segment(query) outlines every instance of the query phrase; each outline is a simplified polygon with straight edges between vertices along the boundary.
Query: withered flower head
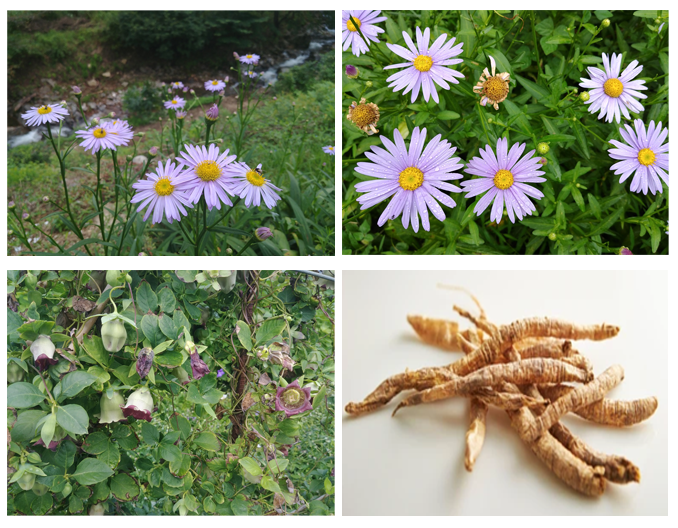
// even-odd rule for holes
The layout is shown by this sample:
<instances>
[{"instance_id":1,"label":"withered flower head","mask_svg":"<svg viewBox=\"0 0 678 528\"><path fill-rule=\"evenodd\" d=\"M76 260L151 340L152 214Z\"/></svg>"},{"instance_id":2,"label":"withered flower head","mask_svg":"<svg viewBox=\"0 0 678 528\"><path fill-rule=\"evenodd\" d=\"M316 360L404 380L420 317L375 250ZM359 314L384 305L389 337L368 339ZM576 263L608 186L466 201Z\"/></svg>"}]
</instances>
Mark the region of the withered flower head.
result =
<instances>
[{"instance_id":1,"label":"withered flower head","mask_svg":"<svg viewBox=\"0 0 678 528\"><path fill-rule=\"evenodd\" d=\"M149 372L152 366L154 356L154 352L152 348L146 348L142 349L139 353L136 364L136 370L139 375L140 379L143 379Z\"/></svg>"},{"instance_id":2,"label":"withered flower head","mask_svg":"<svg viewBox=\"0 0 678 528\"><path fill-rule=\"evenodd\" d=\"M366 103L366 99L363 97L358 105L354 100L349 107L347 118L363 131L370 135L377 133L379 131L375 127L380 118L379 107L373 103Z\"/></svg>"},{"instance_id":3,"label":"withered flower head","mask_svg":"<svg viewBox=\"0 0 678 528\"><path fill-rule=\"evenodd\" d=\"M510 74L506 72L497 74L496 71L496 63L493 57L489 57L491 63L492 75L486 67L477 84L472 90L476 93L481 94L480 105L485 106L488 102L493 106L495 110L498 110L498 104L505 100L509 92L509 82Z\"/></svg>"}]
</instances>

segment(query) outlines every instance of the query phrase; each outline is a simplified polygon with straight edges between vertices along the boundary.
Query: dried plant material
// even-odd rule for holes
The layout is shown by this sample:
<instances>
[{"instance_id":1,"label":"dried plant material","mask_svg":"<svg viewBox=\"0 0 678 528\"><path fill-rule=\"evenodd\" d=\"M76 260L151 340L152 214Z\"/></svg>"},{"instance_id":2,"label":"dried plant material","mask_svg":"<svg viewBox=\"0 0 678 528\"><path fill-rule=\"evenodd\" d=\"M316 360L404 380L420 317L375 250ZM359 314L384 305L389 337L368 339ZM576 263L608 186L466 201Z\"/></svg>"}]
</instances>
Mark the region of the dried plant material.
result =
<instances>
[{"instance_id":1,"label":"dried plant material","mask_svg":"<svg viewBox=\"0 0 678 528\"><path fill-rule=\"evenodd\" d=\"M482 388L472 393L471 402L471 407L473 407L473 402L477 399L489 406L493 406L503 410L517 410L523 407L534 409L544 410L550 401L544 399L539 396L535 398L519 393L502 392L487 388Z\"/></svg>"},{"instance_id":2,"label":"dried plant material","mask_svg":"<svg viewBox=\"0 0 678 528\"><path fill-rule=\"evenodd\" d=\"M401 408L436 401L458 395L468 394L482 387L496 386L504 382L517 384L540 383L559 383L565 381L587 382L592 378L591 374L561 361L544 358L533 358L527 360L506 364L490 365L463 377L456 377L445 383L421 391L403 400L395 409L394 414Z\"/></svg>"},{"instance_id":3,"label":"dried plant material","mask_svg":"<svg viewBox=\"0 0 678 528\"><path fill-rule=\"evenodd\" d=\"M88 312L93 309L96 305L96 303L77 295L72 298L72 305L74 310L78 312L84 313Z\"/></svg>"},{"instance_id":4,"label":"dried plant material","mask_svg":"<svg viewBox=\"0 0 678 528\"><path fill-rule=\"evenodd\" d=\"M252 394L248 392L244 397L242 402L241 404L243 411L246 411L256 403L256 402L252 396Z\"/></svg>"},{"instance_id":5,"label":"dried plant material","mask_svg":"<svg viewBox=\"0 0 678 528\"><path fill-rule=\"evenodd\" d=\"M481 330L486 333L490 336L493 336L497 333L498 329L496 326L485 319L484 312L481 307L481 316L477 318L462 308L454 304L453 309L460 315L468 319L472 322Z\"/></svg>"},{"instance_id":6,"label":"dried plant material","mask_svg":"<svg viewBox=\"0 0 678 528\"><path fill-rule=\"evenodd\" d=\"M563 357L558 360L569 364L592 374L593 372L593 366L588 358L579 354L569 356L567 357Z\"/></svg>"},{"instance_id":7,"label":"dried plant material","mask_svg":"<svg viewBox=\"0 0 678 528\"><path fill-rule=\"evenodd\" d=\"M467 330L460 332L458 323L451 321L440 319L436 319L418 315L408 315L407 320L422 340L428 344L440 347L454 352L463 350L460 340L462 338L471 342L478 341L476 331L470 332Z\"/></svg>"},{"instance_id":8,"label":"dried plant material","mask_svg":"<svg viewBox=\"0 0 678 528\"><path fill-rule=\"evenodd\" d=\"M486 429L486 417L488 410L488 405L477 398L471 398L471 412L470 410L471 421L466 436L465 468L470 472L472 471L476 460L482 449L484 441Z\"/></svg>"},{"instance_id":9,"label":"dried plant material","mask_svg":"<svg viewBox=\"0 0 678 528\"><path fill-rule=\"evenodd\" d=\"M523 359L534 357L540 357L561 358L571 356L579 353L572 348L572 342L566 339L550 338L526 338L514 344L515 349Z\"/></svg>"},{"instance_id":10,"label":"dried plant material","mask_svg":"<svg viewBox=\"0 0 678 528\"><path fill-rule=\"evenodd\" d=\"M595 403L573 410L576 414L585 419L599 424L620 427L625 427L635 425L651 417L658 407L658 401L656 397L649 397L640 399L628 401L604 399ZM573 387L559 385L539 387L540 394L551 400L556 400L572 391Z\"/></svg>"},{"instance_id":11,"label":"dried plant material","mask_svg":"<svg viewBox=\"0 0 678 528\"><path fill-rule=\"evenodd\" d=\"M558 422L562 416L573 410L590 404L603 399L606 393L617 385L623 380L624 374L622 367L618 365L614 365L607 369L597 378L592 382L578 387L549 405L542 415L537 418L535 427L527 430L521 435L530 440L535 439L549 429L554 424Z\"/></svg>"}]
</instances>

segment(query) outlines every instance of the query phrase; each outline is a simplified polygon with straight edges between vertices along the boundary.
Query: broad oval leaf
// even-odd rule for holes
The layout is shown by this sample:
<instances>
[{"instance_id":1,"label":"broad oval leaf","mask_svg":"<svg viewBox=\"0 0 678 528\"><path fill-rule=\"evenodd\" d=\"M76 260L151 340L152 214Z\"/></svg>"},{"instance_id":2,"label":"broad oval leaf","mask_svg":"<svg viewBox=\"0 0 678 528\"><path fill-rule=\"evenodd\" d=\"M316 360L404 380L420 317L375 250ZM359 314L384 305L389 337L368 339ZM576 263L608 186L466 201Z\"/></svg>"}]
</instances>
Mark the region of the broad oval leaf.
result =
<instances>
[{"instance_id":1,"label":"broad oval leaf","mask_svg":"<svg viewBox=\"0 0 678 528\"><path fill-rule=\"evenodd\" d=\"M23 382L18 382L10 385L7 390L7 406L19 409L32 407L43 401L45 397L37 387L29 383Z\"/></svg>"},{"instance_id":2,"label":"broad oval leaf","mask_svg":"<svg viewBox=\"0 0 678 528\"><path fill-rule=\"evenodd\" d=\"M109 477L113 474L113 470L105 463L100 460L93 458L86 458L79 463L73 476L80 485L92 485L101 482Z\"/></svg>"}]
</instances>

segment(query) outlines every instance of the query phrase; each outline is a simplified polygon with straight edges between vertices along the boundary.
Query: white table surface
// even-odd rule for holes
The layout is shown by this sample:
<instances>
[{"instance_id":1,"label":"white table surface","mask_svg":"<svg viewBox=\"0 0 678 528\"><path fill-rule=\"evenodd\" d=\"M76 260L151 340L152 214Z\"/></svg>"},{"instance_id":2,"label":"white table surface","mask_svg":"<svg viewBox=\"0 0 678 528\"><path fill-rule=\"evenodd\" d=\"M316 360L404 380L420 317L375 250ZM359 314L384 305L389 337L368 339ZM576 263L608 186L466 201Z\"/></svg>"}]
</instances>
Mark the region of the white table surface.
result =
<instances>
[{"instance_id":1,"label":"white table surface","mask_svg":"<svg viewBox=\"0 0 678 528\"><path fill-rule=\"evenodd\" d=\"M438 282L461 286L471 291L483 304L489 319L499 325L530 316L547 316L584 324L608 322L622 327L618 337L602 342L576 341L575 347L592 360L596 375L616 362L625 368L625 380L608 395L614 399L632 399L656 395L660 405L651 419L642 424L622 429L596 425L569 414L562 422L596 450L627 457L641 469L641 484L617 485L610 483L603 497L591 498L576 493L552 474L517 437L505 413L492 408L488 414L485 444L472 473L466 471L463 463L469 403L460 398L404 409L393 419L390 415L401 396L377 412L354 418L342 412L342 510L344 515L668 515L668 272L644 271L635 272L489 271L470 272L406 271L382 272L345 271L343 275L342 402L359 401L390 375L409 369L448 364L460 356L422 343L406 321L407 313L460 320L463 329L469 326L451 310L455 303L477 314L472 301L462 293L437 288Z\"/></svg>"}]
</instances>

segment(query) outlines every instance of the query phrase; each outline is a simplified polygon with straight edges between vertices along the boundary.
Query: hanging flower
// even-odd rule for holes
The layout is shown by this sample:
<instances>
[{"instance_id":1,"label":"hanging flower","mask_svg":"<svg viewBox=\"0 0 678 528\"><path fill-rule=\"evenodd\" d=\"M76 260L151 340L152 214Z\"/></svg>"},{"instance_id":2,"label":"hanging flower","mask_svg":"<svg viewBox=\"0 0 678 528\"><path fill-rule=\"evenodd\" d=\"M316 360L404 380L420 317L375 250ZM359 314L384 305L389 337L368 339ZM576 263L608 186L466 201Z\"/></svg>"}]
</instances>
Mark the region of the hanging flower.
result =
<instances>
[{"instance_id":1,"label":"hanging flower","mask_svg":"<svg viewBox=\"0 0 678 528\"><path fill-rule=\"evenodd\" d=\"M436 84L447 90L450 88L446 81L457 85L459 81L455 78L464 78L464 74L446 67L463 62L463 59L452 59L462 53L463 43L454 46L456 36L446 43L447 34L442 34L429 48L430 36L430 29L426 28L423 33L418 26L416 32L417 47L406 32L402 33L409 50L397 44L386 44L390 50L401 57L405 58L409 62L385 66L383 70L404 67L407 68L387 78L394 92L404 89L403 96L412 90L411 102L414 103L421 89L425 101L428 102L430 95L437 104L439 100Z\"/></svg>"},{"instance_id":2,"label":"hanging flower","mask_svg":"<svg viewBox=\"0 0 678 528\"><path fill-rule=\"evenodd\" d=\"M182 97L176 96L169 101L164 102L164 107L167 109L173 109L175 110L180 109L184 107L186 102Z\"/></svg>"},{"instance_id":3,"label":"hanging flower","mask_svg":"<svg viewBox=\"0 0 678 528\"><path fill-rule=\"evenodd\" d=\"M57 123L65 118L65 116L69 115L67 108L59 104L47 104L39 107L33 107L27 112L21 115L21 118L25 120L27 126L38 126L49 123Z\"/></svg>"},{"instance_id":4,"label":"hanging flower","mask_svg":"<svg viewBox=\"0 0 678 528\"><path fill-rule=\"evenodd\" d=\"M194 186L191 177L184 172L182 165L167 160L164 166L161 161L154 173L146 173L147 179L136 181L132 186L137 192L130 201L134 203L141 202L137 210L139 212L149 206L143 218L145 222L153 212L153 224L161 223L164 215L169 223L181 220L181 215L187 216L186 207L193 208L189 195Z\"/></svg>"},{"instance_id":5,"label":"hanging flower","mask_svg":"<svg viewBox=\"0 0 678 528\"><path fill-rule=\"evenodd\" d=\"M181 384L184 385L188 384L190 381L188 374L183 368L184 367L178 366L180 367L175 368L173 372L178 379Z\"/></svg>"},{"instance_id":6,"label":"hanging flower","mask_svg":"<svg viewBox=\"0 0 678 528\"><path fill-rule=\"evenodd\" d=\"M342 34L343 52L351 48L353 54L359 57L361 53L367 53L369 46L369 41L379 43L378 35L385 30L374 24L385 21L388 17L379 17L381 11L361 10L342 10ZM360 34L360 31L368 41L364 41ZM351 21L351 16L357 26Z\"/></svg>"},{"instance_id":7,"label":"hanging flower","mask_svg":"<svg viewBox=\"0 0 678 528\"><path fill-rule=\"evenodd\" d=\"M521 221L524 215L531 215L536 209L533 203L529 200L528 196L539 199L544 196L542 192L526 183L539 183L547 180L539 177L545 173L541 170L540 157L533 157L535 150L530 151L519 161L521 155L527 145L516 142L508 152L508 142L506 138L500 138L497 142L497 156L488 144L485 150L480 149L480 157L474 157L468 164L464 172L482 177L478 179L467 180L461 183L467 198L474 197L487 191L475 206L474 211L478 216L494 201L491 213L490 220L500 223L505 205L511 222L515 222L516 215Z\"/></svg>"},{"instance_id":8,"label":"hanging flower","mask_svg":"<svg viewBox=\"0 0 678 528\"><path fill-rule=\"evenodd\" d=\"M186 175L191 186L190 201L197 204L203 194L209 211L214 207L220 210L223 203L232 207L232 203L227 194L233 195L232 182L228 172L224 169L236 159L235 155L228 156L229 150L227 149L220 155L219 148L212 143L208 149L204 146L185 145L185 152L181 152L177 160L185 165L182 175Z\"/></svg>"},{"instance_id":9,"label":"hanging flower","mask_svg":"<svg viewBox=\"0 0 678 528\"><path fill-rule=\"evenodd\" d=\"M145 420L150 422L154 403L150 391L146 386L138 389L129 396L126 405L121 408L124 416L127 417L132 416L137 419Z\"/></svg>"},{"instance_id":10,"label":"hanging flower","mask_svg":"<svg viewBox=\"0 0 678 528\"><path fill-rule=\"evenodd\" d=\"M58 359L54 359L55 346L49 336L41 335L30 345L30 350L33 356L36 365L40 371L44 371L51 365L55 365L58 363Z\"/></svg>"},{"instance_id":11,"label":"hanging flower","mask_svg":"<svg viewBox=\"0 0 678 528\"><path fill-rule=\"evenodd\" d=\"M402 215L402 225L406 230L411 223L415 234L419 229L419 216L425 230L430 231L428 209L440 221L445 220L446 216L438 201L451 209L457 205L449 196L440 191L461 192L460 188L446 181L460 179L463 175L453 172L462 167L460 158L452 157L456 151L446 140L442 140L439 133L425 147L427 130L417 127L413 130L409 153L399 129L394 130L394 143L383 135L379 137L387 150L375 146L371 146L372 152L364 153L374 163L358 162L355 172L377 179L356 183L355 188L358 193L367 193L356 199L364 210L393 196L377 222L379 226Z\"/></svg>"},{"instance_id":12,"label":"hanging flower","mask_svg":"<svg viewBox=\"0 0 678 528\"><path fill-rule=\"evenodd\" d=\"M610 167L617 175L621 175L620 183L624 182L629 176L634 175L629 191L647 194L648 189L654 194L663 192L663 188L660 178L669 186L669 174L665 171L669 171L668 151L669 147L668 143L664 144L668 134L668 128L662 128L662 122L655 126L655 121L651 121L647 131L642 120L638 119L634 121L635 131L628 124L618 130L627 144L614 140L609 140L616 148L607 151L612 159L621 160Z\"/></svg>"},{"instance_id":13,"label":"hanging flower","mask_svg":"<svg viewBox=\"0 0 678 528\"><path fill-rule=\"evenodd\" d=\"M287 417L302 413L308 410L312 410L310 388L301 388L297 379L285 387L278 387L276 393L275 411L284 411Z\"/></svg>"},{"instance_id":14,"label":"hanging flower","mask_svg":"<svg viewBox=\"0 0 678 528\"><path fill-rule=\"evenodd\" d=\"M324 152L333 156L335 155L335 147L333 146L322 146L323 152Z\"/></svg>"},{"instance_id":15,"label":"hanging flower","mask_svg":"<svg viewBox=\"0 0 678 528\"><path fill-rule=\"evenodd\" d=\"M226 85L225 84L222 80L209 80L204 83L204 85L205 89L212 92L218 92L223 89L224 89Z\"/></svg>"},{"instance_id":16,"label":"hanging flower","mask_svg":"<svg viewBox=\"0 0 678 528\"><path fill-rule=\"evenodd\" d=\"M100 401L100 414L99 423L113 423L126 419L121 409L124 404L124 399L116 390L109 399L107 392L104 392Z\"/></svg>"},{"instance_id":17,"label":"hanging flower","mask_svg":"<svg viewBox=\"0 0 678 528\"><path fill-rule=\"evenodd\" d=\"M255 169L251 169L246 163L235 163L228 169L233 179L233 193L241 198L245 200L245 206L249 208L251 205L260 206L262 198L266 206L271 210L281 198L275 191L281 191L281 189L270 183L270 181L263 177L262 165L260 163Z\"/></svg>"},{"instance_id":18,"label":"hanging flower","mask_svg":"<svg viewBox=\"0 0 678 528\"><path fill-rule=\"evenodd\" d=\"M198 380L210 372L208 367L205 363L200 357L197 351L197 348L193 342L187 341L185 346L185 350L190 353L190 359L193 378Z\"/></svg>"},{"instance_id":19,"label":"hanging flower","mask_svg":"<svg viewBox=\"0 0 678 528\"><path fill-rule=\"evenodd\" d=\"M241 63L248 64L257 64L260 59L260 56L256 54L246 54L248 55L243 55L239 56L239 60Z\"/></svg>"},{"instance_id":20,"label":"hanging flower","mask_svg":"<svg viewBox=\"0 0 678 528\"><path fill-rule=\"evenodd\" d=\"M373 103L366 103L366 99L363 97L358 105L354 100L351 104L347 115L347 119L355 124L356 127L370 135L379 132L374 126L378 123L380 116L379 109L377 105Z\"/></svg>"},{"instance_id":21,"label":"hanging flower","mask_svg":"<svg viewBox=\"0 0 678 528\"><path fill-rule=\"evenodd\" d=\"M109 352L117 352L122 349L127 338L127 335L123 321L119 319L114 319L103 324L101 328L101 336L104 347L105 350Z\"/></svg>"},{"instance_id":22,"label":"hanging flower","mask_svg":"<svg viewBox=\"0 0 678 528\"><path fill-rule=\"evenodd\" d=\"M641 113L645 108L636 100L648 97L637 90L646 90L645 80L632 81L641 73L643 67L638 65L638 60L633 60L620 75L622 59L622 54L612 54L611 59L604 53L602 55L604 70L592 67L587 68L591 79L581 78L580 87L590 89L590 100L585 102L589 106L588 110L592 114L600 110L598 119L606 118L606 122L612 122L613 119L620 123L620 111L627 119L631 119L628 109L635 113Z\"/></svg>"},{"instance_id":23,"label":"hanging flower","mask_svg":"<svg viewBox=\"0 0 678 528\"><path fill-rule=\"evenodd\" d=\"M491 76L487 68L485 68L477 84L473 89L474 93L482 94L480 104L484 107L488 102L493 106L495 110L498 110L498 104L505 100L509 92L509 79L510 75L508 72L496 74L496 63L493 57L489 56L491 67Z\"/></svg>"},{"instance_id":24,"label":"hanging flower","mask_svg":"<svg viewBox=\"0 0 678 528\"><path fill-rule=\"evenodd\" d=\"M154 352L152 348L146 347L139 352L136 363L135 368L141 380L149 373L152 366L154 356Z\"/></svg>"}]
</instances>

